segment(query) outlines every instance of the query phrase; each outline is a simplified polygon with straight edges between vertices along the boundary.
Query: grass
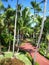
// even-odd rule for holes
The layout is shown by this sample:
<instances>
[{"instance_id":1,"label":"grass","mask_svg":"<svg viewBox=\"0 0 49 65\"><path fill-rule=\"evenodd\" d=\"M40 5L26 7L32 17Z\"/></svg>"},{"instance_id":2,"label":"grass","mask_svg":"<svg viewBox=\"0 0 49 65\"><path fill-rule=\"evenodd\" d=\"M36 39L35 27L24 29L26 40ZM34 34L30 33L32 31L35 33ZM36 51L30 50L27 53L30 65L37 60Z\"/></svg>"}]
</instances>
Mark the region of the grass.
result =
<instances>
[{"instance_id":1,"label":"grass","mask_svg":"<svg viewBox=\"0 0 49 65\"><path fill-rule=\"evenodd\" d=\"M7 58L11 58L13 55L13 53L11 52L5 52L4 55L5 53L4 57Z\"/></svg>"}]
</instances>

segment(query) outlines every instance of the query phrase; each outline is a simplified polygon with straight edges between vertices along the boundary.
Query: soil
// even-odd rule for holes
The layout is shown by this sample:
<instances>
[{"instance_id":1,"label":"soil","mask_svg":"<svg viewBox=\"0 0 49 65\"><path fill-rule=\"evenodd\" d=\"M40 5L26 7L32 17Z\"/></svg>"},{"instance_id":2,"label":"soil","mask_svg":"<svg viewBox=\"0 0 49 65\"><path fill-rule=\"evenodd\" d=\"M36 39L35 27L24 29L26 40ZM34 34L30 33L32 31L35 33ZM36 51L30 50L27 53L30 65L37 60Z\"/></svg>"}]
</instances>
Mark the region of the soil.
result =
<instances>
[{"instance_id":1,"label":"soil","mask_svg":"<svg viewBox=\"0 0 49 65\"><path fill-rule=\"evenodd\" d=\"M25 65L24 62L20 61L20 60L15 58L11 59L12 58L8 58L1 60L0 65Z\"/></svg>"}]
</instances>

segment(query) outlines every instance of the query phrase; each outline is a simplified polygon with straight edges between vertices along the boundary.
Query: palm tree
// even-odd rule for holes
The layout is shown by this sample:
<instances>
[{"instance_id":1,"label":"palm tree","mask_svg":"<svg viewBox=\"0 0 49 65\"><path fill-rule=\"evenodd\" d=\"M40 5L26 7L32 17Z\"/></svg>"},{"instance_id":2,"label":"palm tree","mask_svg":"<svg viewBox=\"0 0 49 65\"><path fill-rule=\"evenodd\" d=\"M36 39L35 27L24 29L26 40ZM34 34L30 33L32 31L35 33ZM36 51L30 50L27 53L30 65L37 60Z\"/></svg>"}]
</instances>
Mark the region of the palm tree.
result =
<instances>
[{"instance_id":1,"label":"palm tree","mask_svg":"<svg viewBox=\"0 0 49 65\"><path fill-rule=\"evenodd\" d=\"M1 25L0 29L3 27L1 26L5 26L3 24L3 20L4 20L2 16L1 15L1 14L4 9L4 7L2 1L0 0L0 27ZM1 51L1 39L0 41L0 53ZM1 30L0 33L1 35Z\"/></svg>"},{"instance_id":2,"label":"palm tree","mask_svg":"<svg viewBox=\"0 0 49 65\"><path fill-rule=\"evenodd\" d=\"M32 8L30 9L34 9L34 16L35 14L35 13L39 13L41 10L41 9L39 5L36 1L37 0L31 2Z\"/></svg>"},{"instance_id":3,"label":"palm tree","mask_svg":"<svg viewBox=\"0 0 49 65\"><path fill-rule=\"evenodd\" d=\"M39 37L37 44L37 45L35 53L34 62L36 61L36 56L38 49L39 44L42 36L44 25L45 20L46 16L45 17L46 12L46 8L47 0L45 0L44 7L43 18L41 26L41 29Z\"/></svg>"},{"instance_id":4,"label":"palm tree","mask_svg":"<svg viewBox=\"0 0 49 65\"><path fill-rule=\"evenodd\" d=\"M21 39L23 39L23 36L27 34L26 33L30 32L31 30L32 32L31 26L32 22L31 21L30 23L31 19L30 13L28 8L24 8L21 12L21 5L18 5L18 13L17 26L17 47L19 42L19 37ZM22 17L21 15L22 13ZM21 35L21 38L20 37ZM19 49L19 48L18 47L18 49ZM18 50L17 51L18 53Z\"/></svg>"},{"instance_id":5,"label":"palm tree","mask_svg":"<svg viewBox=\"0 0 49 65\"><path fill-rule=\"evenodd\" d=\"M30 9L34 9L34 19L33 20L38 17L35 15L41 11L41 9L39 5L36 1L37 0L31 2L31 4L32 8ZM34 41L35 44L36 42L36 31L35 33L36 30L34 30L35 34L34 32L33 34L35 38ZM38 27L36 26L34 29L36 29ZM34 21L35 23L37 22L35 21Z\"/></svg>"},{"instance_id":6,"label":"palm tree","mask_svg":"<svg viewBox=\"0 0 49 65\"><path fill-rule=\"evenodd\" d=\"M31 30L32 32L31 25L33 22L32 21L32 17L31 19L29 8L24 8L24 10L22 12L22 16L20 25L20 27L21 25L20 30L22 34L22 39L24 34L25 36L25 34L30 32Z\"/></svg>"},{"instance_id":7,"label":"palm tree","mask_svg":"<svg viewBox=\"0 0 49 65\"><path fill-rule=\"evenodd\" d=\"M13 9L11 8L7 8L4 14L5 15L4 20L6 31L8 42L6 43L9 43L9 48L10 48L12 37L12 36L11 32L14 32L12 31L10 30L12 29L13 30L14 26L13 23L14 19L13 21L14 17L14 15L15 13ZM11 36L11 37L10 38L10 36ZM10 49L9 50L10 52Z\"/></svg>"},{"instance_id":8,"label":"palm tree","mask_svg":"<svg viewBox=\"0 0 49 65\"><path fill-rule=\"evenodd\" d=\"M14 55L15 46L16 40L16 31L17 19L17 12L18 4L19 0L17 0L17 4L16 8L17 6L16 11L15 22L14 30L14 34L13 45L13 57Z\"/></svg>"},{"instance_id":9,"label":"palm tree","mask_svg":"<svg viewBox=\"0 0 49 65\"><path fill-rule=\"evenodd\" d=\"M4 9L4 6L1 0L0 1L0 15Z\"/></svg>"}]
</instances>

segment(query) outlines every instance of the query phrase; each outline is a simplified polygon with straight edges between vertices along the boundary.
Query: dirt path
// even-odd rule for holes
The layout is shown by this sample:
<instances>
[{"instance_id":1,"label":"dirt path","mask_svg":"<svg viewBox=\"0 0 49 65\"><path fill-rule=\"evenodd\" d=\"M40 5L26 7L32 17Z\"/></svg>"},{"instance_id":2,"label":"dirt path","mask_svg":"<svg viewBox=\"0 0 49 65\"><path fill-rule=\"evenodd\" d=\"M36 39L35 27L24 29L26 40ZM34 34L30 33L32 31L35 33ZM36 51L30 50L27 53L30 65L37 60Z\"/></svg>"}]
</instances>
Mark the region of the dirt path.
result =
<instances>
[{"instance_id":1,"label":"dirt path","mask_svg":"<svg viewBox=\"0 0 49 65\"><path fill-rule=\"evenodd\" d=\"M29 43L27 43L22 47L20 47L26 50L31 54L32 58L34 58L34 53L36 49L36 48ZM49 65L49 60L48 60L37 52L37 54L36 61L41 65Z\"/></svg>"}]
</instances>

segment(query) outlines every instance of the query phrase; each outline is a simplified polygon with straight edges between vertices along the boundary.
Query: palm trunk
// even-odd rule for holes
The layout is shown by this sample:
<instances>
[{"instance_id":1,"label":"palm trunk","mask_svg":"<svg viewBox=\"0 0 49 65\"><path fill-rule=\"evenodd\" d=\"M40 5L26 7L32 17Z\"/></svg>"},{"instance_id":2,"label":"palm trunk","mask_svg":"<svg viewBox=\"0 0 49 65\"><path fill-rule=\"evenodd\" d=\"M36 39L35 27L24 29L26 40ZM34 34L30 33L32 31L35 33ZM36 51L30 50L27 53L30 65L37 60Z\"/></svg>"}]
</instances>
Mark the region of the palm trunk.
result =
<instances>
[{"instance_id":1,"label":"palm trunk","mask_svg":"<svg viewBox=\"0 0 49 65\"><path fill-rule=\"evenodd\" d=\"M15 19L15 23L14 27L15 25L14 30L14 34L13 45L13 55L14 57L14 52L16 40L16 31L17 19L17 10L16 8L16 14ZM18 0L17 1L17 6L16 6L18 9Z\"/></svg>"},{"instance_id":2,"label":"palm trunk","mask_svg":"<svg viewBox=\"0 0 49 65\"><path fill-rule=\"evenodd\" d=\"M34 63L36 60L36 56L38 49L39 45L42 35L44 26L45 16L46 12L46 8L47 0L45 0L44 8L43 17L42 24L41 25L41 29L38 41L35 53L34 58Z\"/></svg>"},{"instance_id":3,"label":"palm trunk","mask_svg":"<svg viewBox=\"0 0 49 65\"><path fill-rule=\"evenodd\" d=\"M9 46L8 51L10 51L10 49L11 41L9 39Z\"/></svg>"},{"instance_id":4,"label":"palm trunk","mask_svg":"<svg viewBox=\"0 0 49 65\"><path fill-rule=\"evenodd\" d=\"M19 46L19 28L18 30L17 41L17 47L18 45ZM19 51L19 47L18 47L17 51L18 54Z\"/></svg>"},{"instance_id":5,"label":"palm trunk","mask_svg":"<svg viewBox=\"0 0 49 65\"><path fill-rule=\"evenodd\" d=\"M0 41L0 54L1 52L1 39Z\"/></svg>"},{"instance_id":6,"label":"palm trunk","mask_svg":"<svg viewBox=\"0 0 49 65\"><path fill-rule=\"evenodd\" d=\"M22 41L24 37L23 34L22 32L22 34Z\"/></svg>"}]
</instances>

